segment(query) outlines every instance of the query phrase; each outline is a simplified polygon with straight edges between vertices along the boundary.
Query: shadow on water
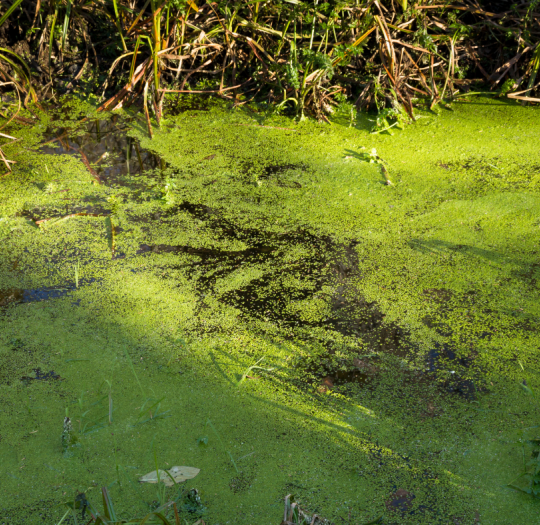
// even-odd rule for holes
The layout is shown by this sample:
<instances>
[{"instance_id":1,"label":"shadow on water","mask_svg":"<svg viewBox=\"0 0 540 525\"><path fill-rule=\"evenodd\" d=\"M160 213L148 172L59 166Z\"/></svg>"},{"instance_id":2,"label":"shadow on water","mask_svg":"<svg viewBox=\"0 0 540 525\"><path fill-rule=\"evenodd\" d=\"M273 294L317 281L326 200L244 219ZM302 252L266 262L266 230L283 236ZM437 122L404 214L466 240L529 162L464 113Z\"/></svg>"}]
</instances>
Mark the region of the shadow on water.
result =
<instances>
[{"instance_id":1,"label":"shadow on water","mask_svg":"<svg viewBox=\"0 0 540 525\"><path fill-rule=\"evenodd\" d=\"M289 338L324 347L326 351L315 364L306 364L306 368L323 390L352 382L367 387L381 374L380 358L385 354L406 358L419 351L408 332L396 324L387 322L384 314L376 304L368 301L359 294L353 283L361 279L355 241L344 245L301 228L281 234L260 229L242 227L209 206L185 202L168 209L152 219L132 216L133 221L157 220L187 212L220 239L244 242L249 248L236 251L185 245L141 244L135 257L144 257L153 254L180 254L192 256L193 278L200 293L197 310L208 308L205 297L212 296L237 309L245 322L270 323L277 327ZM150 170L166 168L165 163L156 155L140 147L138 141L128 136L129 123L115 116L109 120L84 121L77 129L51 129L41 149L46 154L66 154L78 156L96 179L108 185L135 185L128 177ZM431 349L426 358L427 372L411 373L411 380L426 380L427 376L460 365L462 370L469 368L449 345ZM74 287L31 290L7 290L0 293L0 306L54 299L68 294ZM294 188L301 187L300 183L286 178L307 167L300 164L266 166L256 179ZM357 347L349 349L347 360L335 362L336 346L330 342L332 333L359 340L370 350L368 356L359 354ZM443 383L445 390L474 398L474 382L464 383L458 375ZM259 268L259 274L247 280L246 284L230 288L220 286L223 281L248 268ZM329 308L325 315L306 317L303 304L313 300L322 300ZM110 211L94 206L87 207L78 212L100 216L110 215ZM201 324L198 328L205 333L219 328ZM302 252L302 256L288 257L293 252ZM39 213L29 218L39 220ZM321 336L321 330L331 337ZM429 247L415 246L421 250Z\"/></svg>"},{"instance_id":2,"label":"shadow on water","mask_svg":"<svg viewBox=\"0 0 540 525\"><path fill-rule=\"evenodd\" d=\"M163 217L187 212L224 240L244 242L248 247L243 250L222 250L194 245L140 244L136 256L140 258L163 254L187 256L198 269L189 277L197 281L196 288L201 291L198 307L205 308L205 294L215 296L225 304L237 308L243 320L270 322L297 343L322 345L326 351L311 370L321 389L332 389L339 385L354 383L369 388L383 371L381 355L388 354L399 357L406 357L417 350L409 333L397 324L388 322L379 306L359 295L354 283L362 278L355 242L340 243L302 228L283 233L243 227L224 217L218 210L202 205L186 202L150 219L158 221ZM411 382L434 381L438 372L458 364L463 368L469 367L474 358L463 358L449 345L436 346L428 353L427 372L407 372ZM64 296L76 289L72 284L64 288L11 289L0 291L0 307L56 299ZM420 513L428 507L413 508L414 493L395 487L385 507L399 523L401 517L415 512ZM330 339L319 336L323 331L361 340L370 349L368 355L360 355L357 347L352 347L346 356L346 368L335 361L336 349ZM261 275L234 289L220 288L220 282L244 268L262 268ZM304 302L319 298L329 307L325 315L309 318L304 315ZM128 154L122 159L122 148L116 150L119 156L118 171L103 175L104 181L116 183L133 168L125 164ZM36 367L34 377L26 376L20 378L27 384L43 381L52 382L63 379L52 370L45 372ZM94 165L99 165L99 155L103 155L101 146L87 147L83 139L75 142L76 137L71 141L91 159ZM297 166L268 166L265 172L270 178ZM468 396L467 387L450 389L451 383L443 383L446 391ZM343 429L338 425L322 422L338 434ZM371 455L375 458L382 457L382 451L374 446ZM295 413L293 408L278 406L284 414ZM67 146L63 153L77 154L75 147ZM449 299L445 295L432 291L443 302ZM203 332L210 329L200 324L198 329ZM312 416L301 414L308 420ZM407 464L409 458L401 457Z\"/></svg>"},{"instance_id":3,"label":"shadow on water","mask_svg":"<svg viewBox=\"0 0 540 525\"><path fill-rule=\"evenodd\" d=\"M300 364L322 391L355 382L368 389L384 370L380 357L388 354L401 359L414 357L419 351L410 334L397 324L388 322L377 304L369 302L359 294L354 283L361 279L355 242L340 244L327 237L317 235L303 229L280 234L242 227L223 217L218 211L207 206L185 203L167 211L164 216L187 211L223 240L242 241L249 245L248 249L235 251L189 246L158 244L141 244L137 253L141 256L156 254L185 254L193 256L191 278L197 281L197 289L201 292L197 307L198 311L208 308L207 297L216 298L239 311L241 319L247 323L268 323L279 328L286 338L302 344L321 346L327 350L313 363ZM436 382L444 391L473 399L477 390L473 380L465 378L474 361L473 356L463 357L448 343L443 346L435 345L428 353L422 370L403 372L408 382ZM339 334L353 340L360 340L370 349L367 355L360 354L357 347L347 349L347 358L336 361L334 357L337 351L332 334ZM259 267L260 273L241 286L223 290L220 285L239 272ZM304 303L318 298L322 299L329 308L325 315L308 318L304 315ZM443 302L449 297L427 290L427 294ZM199 329L205 333L220 329L200 324ZM302 253L302 257L288 258L294 250ZM441 382L440 371L447 377ZM329 337L321 336L321 330Z\"/></svg>"},{"instance_id":4,"label":"shadow on water","mask_svg":"<svg viewBox=\"0 0 540 525\"><path fill-rule=\"evenodd\" d=\"M413 249L423 253L445 253L453 255L463 254L474 257L490 264L501 265L501 266L511 264L517 267L517 270L512 271L512 277L519 279L534 288L540 279L540 266L537 262L531 263L526 263L522 260L517 258L509 258L507 254L496 250L481 248L476 246L464 244L458 244L446 241L436 239L428 240L413 239L409 242L409 246ZM475 227L476 231L481 231L482 226L479 222Z\"/></svg>"}]
</instances>

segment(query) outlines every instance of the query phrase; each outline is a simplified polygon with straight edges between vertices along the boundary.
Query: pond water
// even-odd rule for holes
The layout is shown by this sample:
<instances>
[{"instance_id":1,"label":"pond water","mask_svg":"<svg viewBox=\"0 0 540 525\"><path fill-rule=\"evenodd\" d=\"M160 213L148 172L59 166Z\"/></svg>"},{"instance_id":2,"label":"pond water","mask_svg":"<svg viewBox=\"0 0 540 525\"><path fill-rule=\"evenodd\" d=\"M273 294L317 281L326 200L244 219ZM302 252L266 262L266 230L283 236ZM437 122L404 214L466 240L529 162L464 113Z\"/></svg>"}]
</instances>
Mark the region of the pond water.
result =
<instances>
[{"instance_id":1,"label":"pond water","mask_svg":"<svg viewBox=\"0 0 540 525\"><path fill-rule=\"evenodd\" d=\"M284 496L293 493L305 509L337 523L362 524L383 515L383 523L536 523L539 502L507 485L521 474L530 451L523 443L539 420L538 403L519 386L538 386L539 310L537 281L540 202L539 109L473 97L438 113L419 111L418 121L393 135L369 134L369 117L360 114L353 127L337 114L331 125L270 115L257 108L232 109L216 101L204 109L170 113L149 138L145 121L135 112L105 114L76 99L66 100L59 110L34 111L35 126L10 125L6 132L22 140L1 148L17 164L0 179L0 449L1 465L0 524L57 523L75 497L100 507L102 487L107 486L119 517L143 516L164 499L178 497L181 516L190 525L202 516L207 524L277 524L282 520ZM137 481L157 467L164 470L176 466L197 467L201 473L177 487L166 488ZM370 154L374 147L386 166L386 174ZM65 417L73 427L66 441Z\"/></svg>"}]
</instances>

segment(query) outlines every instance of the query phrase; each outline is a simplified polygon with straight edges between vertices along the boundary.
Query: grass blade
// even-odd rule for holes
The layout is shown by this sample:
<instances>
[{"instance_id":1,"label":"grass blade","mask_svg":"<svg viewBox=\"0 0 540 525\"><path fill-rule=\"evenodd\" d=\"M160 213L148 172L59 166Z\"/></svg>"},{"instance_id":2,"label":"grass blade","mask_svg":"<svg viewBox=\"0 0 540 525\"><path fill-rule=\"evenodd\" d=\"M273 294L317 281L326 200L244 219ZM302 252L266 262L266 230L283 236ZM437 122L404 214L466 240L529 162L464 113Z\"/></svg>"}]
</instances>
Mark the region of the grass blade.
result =
<instances>
[{"instance_id":1,"label":"grass blade","mask_svg":"<svg viewBox=\"0 0 540 525\"><path fill-rule=\"evenodd\" d=\"M22 0L15 0L14 2L0 19L0 26L2 26L2 25L5 21L17 7L21 4Z\"/></svg>"},{"instance_id":2,"label":"grass blade","mask_svg":"<svg viewBox=\"0 0 540 525\"><path fill-rule=\"evenodd\" d=\"M105 517L110 520L117 521L113 505L110 496L106 487L102 487L102 494L103 502Z\"/></svg>"},{"instance_id":3,"label":"grass blade","mask_svg":"<svg viewBox=\"0 0 540 525\"><path fill-rule=\"evenodd\" d=\"M64 21L62 33L62 43L61 48L63 52L64 48L64 47L69 25L71 10L71 0L67 0L65 18L64 16Z\"/></svg>"},{"instance_id":4,"label":"grass blade","mask_svg":"<svg viewBox=\"0 0 540 525\"><path fill-rule=\"evenodd\" d=\"M50 32L49 45L49 66L50 68L50 63L52 52L52 48L54 37L54 31L58 14L58 6L56 6L53 18L51 24Z\"/></svg>"}]
</instances>

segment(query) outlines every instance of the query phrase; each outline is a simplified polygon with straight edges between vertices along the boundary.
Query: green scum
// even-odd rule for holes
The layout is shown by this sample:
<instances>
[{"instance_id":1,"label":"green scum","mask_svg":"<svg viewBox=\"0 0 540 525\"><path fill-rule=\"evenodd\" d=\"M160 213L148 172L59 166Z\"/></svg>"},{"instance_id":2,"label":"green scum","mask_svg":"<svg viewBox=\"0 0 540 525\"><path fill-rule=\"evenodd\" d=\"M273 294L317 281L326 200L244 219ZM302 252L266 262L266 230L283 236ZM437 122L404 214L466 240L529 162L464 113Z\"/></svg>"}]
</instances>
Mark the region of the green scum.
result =
<instances>
[{"instance_id":1,"label":"green scum","mask_svg":"<svg viewBox=\"0 0 540 525\"><path fill-rule=\"evenodd\" d=\"M538 406L518 388L525 369L530 388L538 387L538 243L540 239L540 122L537 109L471 97L438 114L419 111L417 122L393 133L372 133L369 116L335 115L332 125L269 115L256 107L234 110L218 103L165 118L150 140L145 121L135 114L96 114L93 108L72 99L58 117L40 112L36 126L5 129L22 140L2 146L7 157L17 162L1 180L0 335L0 451L2 459L1 523L57 523L67 512L63 503L83 493L96 509L105 486L120 520L149 514L175 495L137 481L150 470L185 464L202 470L182 488L198 490L208 524L279 524L285 495L293 494L306 510L336 522L363 523L384 516L384 523L536 523L538 501L506 485L523 471L522 430L538 424ZM69 413L69 454L63 454L62 434ZM183 509L188 524L200 518Z\"/></svg>"}]
</instances>

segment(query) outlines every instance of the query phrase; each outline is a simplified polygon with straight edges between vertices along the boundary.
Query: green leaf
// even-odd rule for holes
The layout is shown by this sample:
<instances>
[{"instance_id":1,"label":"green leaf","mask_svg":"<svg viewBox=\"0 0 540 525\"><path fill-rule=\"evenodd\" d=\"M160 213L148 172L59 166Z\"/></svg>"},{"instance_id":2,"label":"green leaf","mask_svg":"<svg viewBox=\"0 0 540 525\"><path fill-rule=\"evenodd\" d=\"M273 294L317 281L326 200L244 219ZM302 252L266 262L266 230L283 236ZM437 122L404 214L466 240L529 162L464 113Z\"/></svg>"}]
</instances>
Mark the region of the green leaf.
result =
<instances>
[{"instance_id":1,"label":"green leaf","mask_svg":"<svg viewBox=\"0 0 540 525\"><path fill-rule=\"evenodd\" d=\"M66 12L65 15L62 33L62 50L63 50L68 29L70 17L71 9L71 0L67 0Z\"/></svg>"},{"instance_id":2,"label":"green leaf","mask_svg":"<svg viewBox=\"0 0 540 525\"><path fill-rule=\"evenodd\" d=\"M21 4L22 0L15 0L14 2L6 12L0 19L0 26L1 26L14 10Z\"/></svg>"}]
</instances>

